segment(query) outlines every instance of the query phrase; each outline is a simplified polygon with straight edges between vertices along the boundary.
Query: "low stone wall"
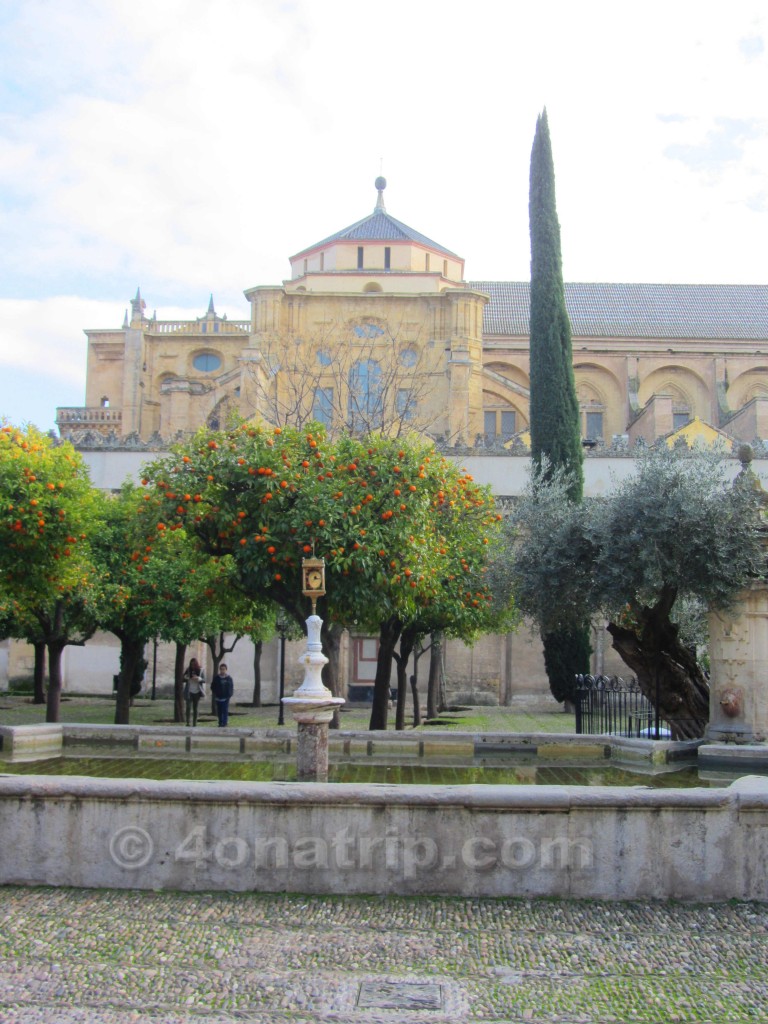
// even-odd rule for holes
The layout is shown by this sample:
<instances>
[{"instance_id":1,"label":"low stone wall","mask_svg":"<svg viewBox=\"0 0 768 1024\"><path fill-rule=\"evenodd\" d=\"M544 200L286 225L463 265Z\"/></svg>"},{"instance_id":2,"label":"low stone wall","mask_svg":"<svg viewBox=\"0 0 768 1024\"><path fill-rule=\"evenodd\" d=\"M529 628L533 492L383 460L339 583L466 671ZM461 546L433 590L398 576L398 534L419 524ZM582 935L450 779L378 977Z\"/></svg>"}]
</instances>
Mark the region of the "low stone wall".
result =
<instances>
[{"instance_id":1,"label":"low stone wall","mask_svg":"<svg viewBox=\"0 0 768 1024\"><path fill-rule=\"evenodd\" d=\"M421 732L330 730L329 751L337 757L383 756L387 757L468 759L485 753L514 752L553 758L592 759L615 757L619 759L664 762L671 759L669 751L684 748L683 756L695 755L695 746L676 743L655 743L649 740L622 740L618 737L540 733L463 733L439 730ZM206 727L68 724L37 726L0 726L0 757L28 760L102 749L132 755L137 752L156 753L169 752L248 754L257 752L289 754L296 751L297 734L285 729L226 728Z\"/></svg>"},{"instance_id":2,"label":"low stone wall","mask_svg":"<svg viewBox=\"0 0 768 1024\"><path fill-rule=\"evenodd\" d=\"M657 790L633 788L535 786L469 786L443 787L341 784L164 782L5 775L0 778L0 883L120 888L344 893L451 894L466 896L537 896L628 899L648 898L768 900L768 779L745 778L724 789Z\"/></svg>"},{"instance_id":3,"label":"low stone wall","mask_svg":"<svg viewBox=\"0 0 768 1024\"><path fill-rule=\"evenodd\" d=\"M41 724L22 726L0 726L0 756L32 760L47 757L60 756L63 751L63 726L59 724Z\"/></svg>"}]
</instances>

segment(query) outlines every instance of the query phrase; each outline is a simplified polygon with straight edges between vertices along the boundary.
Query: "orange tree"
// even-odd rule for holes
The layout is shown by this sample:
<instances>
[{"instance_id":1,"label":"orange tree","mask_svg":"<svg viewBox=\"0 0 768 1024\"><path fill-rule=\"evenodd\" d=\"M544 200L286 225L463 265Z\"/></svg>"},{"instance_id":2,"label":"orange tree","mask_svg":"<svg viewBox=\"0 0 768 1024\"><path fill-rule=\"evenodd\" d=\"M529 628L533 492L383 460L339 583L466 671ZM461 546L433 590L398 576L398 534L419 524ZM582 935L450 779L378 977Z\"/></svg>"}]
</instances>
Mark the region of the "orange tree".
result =
<instances>
[{"instance_id":1,"label":"orange tree","mask_svg":"<svg viewBox=\"0 0 768 1024\"><path fill-rule=\"evenodd\" d=\"M130 702L146 665L143 652L149 639L156 637L176 644L174 718L182 721L182 674L187 645L198 638L209 638L225 628L241 636L252 625L253 607L238 589L231 558L202 555L184 531L159 529L149 493L127 484L118 496L102 498L102 524L95 547L101 576L99 626L117 635L121 648L115 722L126 725L130 715Z\"/></svg>"},{"instance_id":2,"label":"orange tree","mask_svg":"<svg viewBox=\"0 0 768 1024\"><path fill-rule=\"evenodd\" d=\"M38 622L14 595L0 587L0 638L22 639L34 649L33 692L33 704L46 705L45 671L46 661L46 645Z\"/></svg>"},{"instance_id":3,"label":"orange tree","mask_svg":"<svg viewBox=\"0 0 768 1024\"><path fill-rule=\"evenodd\" d=\"M432 570L440 584L418 602L417 613L403 625L397 657L397 684L396 728L404 729L407 665L414 648L426 638L431 637L429 648L437 652L444 637L453 637L471 643L481 634L507 629L517 621L510 587L492 585L488 577L491 560L498 555L502 518L490 489L476 485L470 474L457 472L441 460L436 467L441 473L431 494L432 508L427 532L418 542L436 549L441 558L432 560ZM437 681L430 672L430 688L428 696L428 714L433 715L440 711L435 685Z\"/></svg>"},{"instance_id":4,"label":"orange tree","mask_svg":"<svg viewBox=\"0 0 768 1024\"><path fill-rule=\"evenodd\" d=\"M231 560L201 555L184 530L174 531L157 531L143 550L132 551L132 558L142 563L140 587L145 591L148 599L149 620L148 626L154 637L174 644L176 652L174 675L174 717L177 722L184 721L183 700L183 675L187 648L190 643L218 629L220 622L219 611L228 603L231 593Z\"/></svg>"},{"instance_id":5,"label":"orange tree","mask_svg":"<svg viewBox=\"0 0 768 1024\"><path fill-rule=\"evenodd\" d=\"M488 546L482 542L498 523L491 497L421 439L355 438L345 436L329 443L319 426L307 432L243 424L227 432L202 432L147 470L147 530L150 535L183 528L195 535L204 550L215 555L232 554L242 589L249 596L272 600L302 625L310 606L301 593L301 559L314 551L326 558L328 595L317 606L323 622L323 645L331 661L329 685L338 694L338 674L333 671L340 629L347 624L380 636L372 727L385 728L393 651L404 625L417 620L434 602L443 601L446 619L453 623L450 611L460 609L466 625L479 620L489 596L465 585L464 576L474 577ZM465 515L460 544L466 546L468 570L453 572L457 533L443 529L452 515L457 522L471 507L478 515ZM477 546L473 540L478 529L482 535Z\"/></svg>"},{"instance_id":6,"label":"orange tree","mask_svg":"<svg viewBox=\"0 0 768 1024\"><path fill-rule=\"evenodd\" d=\"M6 424L0 428L0 600L19 638L47 648L49 663L49 682L46 721L58 722L62 681L61 658L65 646L83 643L96 629L94 598L96 580L91 559L90 541L96 519L97 497L80 456L69 443L55 443L32 426L21 429Z\"/></svg>"},{"instance_id":7,"label":"orange tree","mask_svg":"<svg viewBox=\"0 0 768 1024\"><path fill-rule=\"evenodd\" d=\"M142 490L126 483L118 495L101 495L100 528L92 546L100 577L99 604L99 623L101 628L114 634L120 642L120 669L118 677L115 724L129 724L131 698L136 693L146 665L144 653L147 642L155 635L155 593L147 576L147 566L155 548L158 533L146 530L141 513L144 505Z\"/></svg>"},{"instance_id":8,"label":"orange tree","mask_svg":"<svg viewBox=\"0 0 768 1024\"><path fill-rule=\"evenodd\" d=\"M225 653L232 651L240 638L247 634L257 638L270 630L266 625L274 618L273 609L264 603L254 602L242 592L232 556L211 556L200 552L184 529L156 532L152 559L146 551L142 555L144 584L151 599L150 613L154 636L176 645L176 660L174 677L175 721L183 721L182 697L185 656L188 645L197 639L205 641L211 653L214 676Z\"/></svg>"},{"instance_id":9,"label":"orange tree","mask_svg":"<svg viewBox=\"0 0 768 1024\"><path fill-rule=\"evenodd\" d=\"M355 573L367 573L371 600L361 604L359 580L343 590L342 599L355 602L346 608L346 621L357 620L358 626L379 634L378 654L370 728L386 729L393 658L397 663L398 691L397 727L403 729L406 669L415 644L426 635L439 632L469 640L501 621L492 595L484 579L489 558L498 534L500 518L490 489L476 485L471 476L440 455L431 445L418 439L404 445L402 440L370 439L344 441L342 465L353 466L360 479L376 480L384 510L374 504L371 524L365 526L365 545L359 548L369 557L351 559Z\"/></svg>"}]
</instances>

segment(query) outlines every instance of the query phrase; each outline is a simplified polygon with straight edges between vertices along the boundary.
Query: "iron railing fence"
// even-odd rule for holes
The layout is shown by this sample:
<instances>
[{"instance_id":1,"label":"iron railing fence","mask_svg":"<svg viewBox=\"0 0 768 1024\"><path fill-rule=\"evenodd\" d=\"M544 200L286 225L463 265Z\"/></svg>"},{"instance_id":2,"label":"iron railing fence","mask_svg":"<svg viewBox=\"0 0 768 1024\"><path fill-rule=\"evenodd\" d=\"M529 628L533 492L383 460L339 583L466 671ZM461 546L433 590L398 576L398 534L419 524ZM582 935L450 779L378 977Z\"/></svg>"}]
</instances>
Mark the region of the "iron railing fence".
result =
<instances>
[{"instance_id":1,"label":"iron railing fence","mask_svg":"<svg viewBox=\"0 0 768 1024\"><path fill-rule=\"evenodd\" d=\"M654 737L656 733L656 713L653 705L640 690L637 680L633 677L577 675L576 681L575 717L577 734L604 734L633 737ZM660 723L660 736L667 739L671 733L669 724L662 719Z\"/></svg>"}]
</instances>

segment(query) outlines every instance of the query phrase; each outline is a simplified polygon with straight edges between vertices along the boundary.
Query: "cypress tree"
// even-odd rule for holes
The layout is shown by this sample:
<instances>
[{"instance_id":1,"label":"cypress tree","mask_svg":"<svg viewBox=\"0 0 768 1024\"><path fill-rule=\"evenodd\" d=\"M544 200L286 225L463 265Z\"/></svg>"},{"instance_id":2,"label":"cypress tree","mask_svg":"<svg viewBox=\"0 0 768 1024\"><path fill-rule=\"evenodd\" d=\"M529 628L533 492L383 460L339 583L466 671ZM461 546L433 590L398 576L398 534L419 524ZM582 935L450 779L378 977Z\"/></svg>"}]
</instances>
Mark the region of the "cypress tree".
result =
<instances>
[{"instance_id":1,"label":"cypress tree","mask_svg":"<svg viewBox=\"0 0 768 1024\"><path fill-rule=\"evenodd\" d=\"M583 474L579 411L573 370L571 332L565 301L562 265L560 230L556 209L554 168L547 114L545 108L537 122L531 157L529 203L531 251L530 320L530 429L532 458L537 469L545 461L550 470L563 467L570 475L569 496L576 502L583 498ZM589 634L586 623L584 630L541 634L545 652L545 664L552 694L560 701L573 699L575 674L589 671Z\"/></svg>"}]
</instances>

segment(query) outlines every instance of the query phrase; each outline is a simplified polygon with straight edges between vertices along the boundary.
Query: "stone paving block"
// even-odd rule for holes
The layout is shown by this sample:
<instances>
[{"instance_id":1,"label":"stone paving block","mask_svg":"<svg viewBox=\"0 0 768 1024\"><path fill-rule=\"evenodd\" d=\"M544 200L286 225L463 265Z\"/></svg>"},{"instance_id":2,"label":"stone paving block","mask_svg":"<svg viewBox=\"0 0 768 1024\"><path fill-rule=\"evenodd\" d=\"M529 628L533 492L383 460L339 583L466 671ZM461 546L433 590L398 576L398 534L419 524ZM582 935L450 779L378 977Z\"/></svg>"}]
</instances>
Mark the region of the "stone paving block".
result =
<instances>
[{"instance_id":1,"label":"stone paving block","mask_svg":"<svg viewBox=\"0 0 768 1024\"><path fill-rule=\"evenodd\" d=\"M354 738L350 738L347 747L345 744L345 752L351 755L368 755L370 752L370 744L373 742L364 738L360 739Z\"/></svg>"},{"instance_id":2,"label":"stone paving block","mask_svg":"<svg viewBox=\"0 0 768 1024\"><path fill-rule=\"evenodd\" d=\"M186 751L188 740L186 733L170 733L159 736L155 736L143 734L139 735L137 741L139 750L148 751L158 751L162 750L175 751Z\"/></svg>"},{"instance_id":3,"label":"stone paving block","mask_svg":"<svg viewBox=\"0 0 768 1024\"><path fill-rule=\"evenodd\" d=\"M581 743L569 744L561 742L539 742L537 750L538 758L546 758L571 760L592 759L599 761L605 758L606 745L601 743Z\"/></svg>"},{"instance_id":4,"label":"stone paving block","mask_svg":"<svg viewBox=\"0 0 768 1024\"><path fill-rule=\"evenodd\" d=\"M420 747L419 742L415 741L390 739L386 740L377 739L372 741L371 746L371 753L385 757L395 757L399 758L404 756L417 758L420 754Z\"/></svg>"},{"instance_id":5,"label":"stone paving block","mask_svg":"<svg viewBox=\"0 0 768 1024\"><path fill-rule=\"evenodd\" d=\"M423 740L423 756L427 758L445 756L465 759L474 757L474 741L470 739L458 742L447 739L441 739L428 737Z\"/></svg>"},{"instance_id":6,"label":"stone paving block","mask_svg":"<svg viewBox=\"0 0 768 1024\"><path fill-rule=\"evenodd\" d=\"M291 742L290 737L281 738L277 737L249 737L247 736L242 738L241 748L243 753L247 753L267 751L278 752L289 752Z\"/></svg>"},{"instance_id":7,"label":"stone paving block","mask_svg":"<svg viewBox=\"0 0 768 1024\"><path fill-rule=\"evenodd\" d=\"M190 738L190 752L213 752L218 751L230 753L240 753L240 738L237 736L229 736L224 733L221 735L197 735L193 732Z\"/></svg>"}]
</instances>

